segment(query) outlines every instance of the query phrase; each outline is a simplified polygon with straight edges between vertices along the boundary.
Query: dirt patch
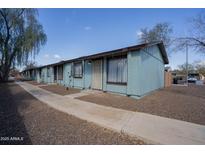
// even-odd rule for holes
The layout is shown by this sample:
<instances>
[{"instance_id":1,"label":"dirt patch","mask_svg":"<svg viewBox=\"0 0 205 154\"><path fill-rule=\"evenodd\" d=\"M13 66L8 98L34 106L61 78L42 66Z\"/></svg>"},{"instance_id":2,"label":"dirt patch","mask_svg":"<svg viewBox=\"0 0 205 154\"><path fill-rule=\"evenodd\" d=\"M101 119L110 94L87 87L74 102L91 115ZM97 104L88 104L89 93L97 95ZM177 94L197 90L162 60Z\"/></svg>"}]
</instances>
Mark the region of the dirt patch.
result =
<instances>
[{"instance_id":1,"label":"dirt patch","mask_svg":"<svg viewBox=\"0 0 205 154\"><path fill-rule=\"evenodd\" d=\"M80 97L76 98L78 99L94 103L101 105L109 106L122 109L133 111L136 111L137 109L137 105L136 107L137 100L133 99L129 97L119 95L115 94L105 93L101 92L103 93L96 93L94 96L93 94Z\"/></svg>"},{"instance_id":2,"label":"dirt patch","mask_svg":"<svg viewBox=\"0 0 205 154\"><path fill-rule=\"evenodd\" d=\"M199 86L179 87L173 87L175 86L163 89L153 92L153 93L138 100L124 96L117 95L106 93L101 93L94 95L89 95L77 98L81 100L87 101L101 105L109 106L123 109L133 111L143 112L155 115L176 119L190 122L205 125L205 86Z\"/></svg>"},{"instance_id":3,"label":"dirt patch","mask_svg":"<svg viewBox=\"0 0 205 154\"><path fill-rule=\"evenodd\" d=\"M75 117L61 112L49 107L43 103L39 101L16 84L12 83L13 84L0 84L0 136L9 137L24 137L23 141L0 141L0 144L146 144L142 141L122 133L118 133L98 126L92 123L79 119Z\"/></svg>"},{"instance_id":4,"label":"dirt patch","mask_svg":"<svg viewBox=\"0 0 205 154\"><path fill-rule=\"evenodd\" d=\"M35 81L23 81L29 83L30 84L38 86L39 85L47 85L43 83L39 83Z\"/></svg>"},{"instance_id":5,"label":"dirt patch","mask_svg":"<svg viewBox=\"0 0 205 154\"><path fill-rule=\"evenodd\" d=\"M166 88L166 91L170 92L177 93L185 95L187 95L195 97L204 98L205 100L205 86L198 86L191 84L190 83L189 87L185 86L173 86L169 88Z\"/></svg>"},{"instance_id":6,"label":"dirt patch","mask_svg":"<svg viewBox=\"0 0 205 154\"><path fill-rule=\"evenodd\" d=\"M66 95L78 93L82 90L79 89L71 88L66 89L68 88L58 85L50 85L46 86L41 86L40 88L44 89L49 91L63 96Z\"/></svg>"}]
</instances>

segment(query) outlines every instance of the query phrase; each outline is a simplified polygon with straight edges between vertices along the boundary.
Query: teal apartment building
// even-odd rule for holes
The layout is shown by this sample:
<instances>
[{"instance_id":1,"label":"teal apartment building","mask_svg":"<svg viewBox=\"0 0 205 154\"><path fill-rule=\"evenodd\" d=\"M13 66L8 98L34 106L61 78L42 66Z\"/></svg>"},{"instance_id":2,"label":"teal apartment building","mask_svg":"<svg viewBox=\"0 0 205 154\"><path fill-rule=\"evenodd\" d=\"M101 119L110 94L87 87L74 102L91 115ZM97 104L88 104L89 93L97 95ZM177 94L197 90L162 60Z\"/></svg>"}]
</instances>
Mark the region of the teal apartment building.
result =
<instances>
[{"instance_id":1,"label":"teal apartment building","mask_svg":"<svg viewBox=\"0 0 205 154\"><path fill-rule=\"evenodd\" d=\"M22 71L22 74L25 78L48 84L58 84L67 87L71 87L83 89L93 89L100 90L106 92L118 93L121 94L136 98L142 97L146 95L150 92L160 88L164 88L164 65L169 63L166 51L164 46L162 42L157 42L153 43L148 43L136 45L114 50L81 57L52 64L38 67Z\"/></svg>"}]
</instances>

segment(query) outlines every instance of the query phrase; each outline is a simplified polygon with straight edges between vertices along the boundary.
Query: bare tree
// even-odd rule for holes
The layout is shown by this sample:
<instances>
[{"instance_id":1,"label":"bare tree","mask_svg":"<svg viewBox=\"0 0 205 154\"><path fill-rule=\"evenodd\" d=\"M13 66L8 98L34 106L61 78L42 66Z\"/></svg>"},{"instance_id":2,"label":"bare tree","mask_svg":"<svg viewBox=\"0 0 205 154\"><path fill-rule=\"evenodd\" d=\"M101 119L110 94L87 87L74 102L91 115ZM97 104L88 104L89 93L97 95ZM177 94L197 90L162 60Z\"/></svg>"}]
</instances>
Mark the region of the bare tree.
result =
<instances>
[{"instance_id":1,"label":"bare tree","mask_svg":"<svg viewBox=\"0 0 205 154\"><path fill-rule=\"evenodd\" d=\"M189 36L181 37L176 39L176 45L179 50L183 48L185 48L185 46L189 46L191 48L195 51L203 53L205 53L205 12L200 12L198 15L190 19L189 22L191 26L191 30L189 32Z\"/></svg>"},{"instance_id":2,"label":"bare tree","mask_svg":"<svg viewBox=\"0 0 205 154\"><path fill-rule=\"evenodd\" d=\"M8 77L9 71L12 65L19 65L26 64L26 63L28 59L29 55L36 55L39 51L41 46L45 44L47 38L42 26L38 21L37 18L38 13L36 9L0 9L0 82L9 80L8 79Z\"/></svg>"},{"instance_id":3,"label":"bare tree","mask_svg":"<svg viewBox=\"0 0 205 154\"><path fill-rule=\"evenodd\" d=\"M196 61L190 64L188 64L188 70L191 72L196 72L201 74L205 76L205 63L202 61ZM186 64L187 66L186 62L185 64L178 65L178 67L175 71L182 74L186 74L187 69L186 66L187 68Z\"/></svg>"},{"instance_id":4,"label":"bare tree","mask_svg":"<svg viewBox=\"0 0 205 154\"><path fill-rule=\"evenodd\" d=\"M27 63L25 67L25 69L29 69L34 68L38 66L36 62L34 61L31 61L27 62Z\"/></svg>"},{"instance_id":5,"label":"bare tree","mask_svg":"<svg viewBox=\"0 0 205 154\"><path fill-rule=\"evenodd\" d=\"M205 63L201 61L196 61L195 63L194 61L194 66L198 73L203 74L201 75L205 76Z\"/></svg>"},{"instance_id":6,"label":"bare tree","mask_svg":"<svg viewBox=\"0 0 205 154\"><path fill-rule=\"evenodd\" d=\"M178 65L178 71L183 74L186 74L187 72L187 66L189 71L193 71L195 69L193 64L188 64L188 66L185 62L184 64Z\"/></svg>"},{"instance_id":7,"label":"bare tree","mask_svg":"<svg viewBox=\"0 0 205 154\"><path fill-rule=\"evenodd\" d=\"M141 43L154 42L159 41L163 41L165 46L165 47L169 47L171 43L171 35L173 31L173 30L169 23L163 22L165 23L160 23L156 24L153 28L150 29L146 28L142 28L140 31L139 40Z\"/></svg>"}]
</instances>

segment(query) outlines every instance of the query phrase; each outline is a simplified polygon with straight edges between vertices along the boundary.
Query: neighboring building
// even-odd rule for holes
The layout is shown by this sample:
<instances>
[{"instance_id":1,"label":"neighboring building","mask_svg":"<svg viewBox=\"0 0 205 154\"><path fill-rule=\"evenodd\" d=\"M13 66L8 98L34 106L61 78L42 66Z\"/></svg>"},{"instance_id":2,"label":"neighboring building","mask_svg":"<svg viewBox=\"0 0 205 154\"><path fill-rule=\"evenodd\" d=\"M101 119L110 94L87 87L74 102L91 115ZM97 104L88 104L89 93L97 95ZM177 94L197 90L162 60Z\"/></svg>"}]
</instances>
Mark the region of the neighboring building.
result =
<instances>
[{"instance_id":1,"label":"neighboring building","mask_svg":"<svg viewBox=\"0 0 205 154\"><path fill-rule=\"evenodd\" d=\"M187 79L188 81L190 83L196 83L197 81L201 81L203 84L203 82L205 79L205 77L201 74L197 72L199 71L192 70L190 71L189 71L188 75L188 79L187 76L185 73L178 71L172 71L173 81L174 84L183 84L187 83Z\"/></svg>"},{"instance_id":2,"label":"neighboring building","mask_svg":"<svg viewBox=\"0 0 205 154\"><path fill-rule=\"evenodd\" d=\"M27 69L22 72L21 71L21 76L25 78L23 79L32 80L36 80L37 78L36 74L37 76L36 72L38 71L38 68L30 68L28 69Z\"/></svg>"},{"instance_id":3,"label":"neighboring building","mask_svg":"<svg viewBox=\"0 0 205 154\"><path fill-rule=\"evenodd\" d=\"M175 71L170 72L172 73L173 84L186 84L187 81L186 76L186 75L182 73L175 70Z\"/></svg>"},{"instance_id":4,"label":"neighboring building","mask_svg":"<svg viewBox=\"0 0 205 154\"><path fill-rule=\"evenodd\" d=\"M188 77L191 78L196 78L196 80L204 80L205 78L203 75L195 71L193 71L189 73Z\"/></svg>"},{"instance_id":5,"label":"neighboring building","mask_svg":"<svg viewBox=\"0 0 205 154\"><path fill-rule=\"evenodd\" d=\"M168 87L172 86L173 80L172 76L171 67L170 66L166 66L165 68L165 72L164 77L165 75L164 80L165 80L164 83L164 87Z\"/></svg>"},{"instance_id":6,"label":"neighboring building","mask_svg":"<svg viewBox=\"0 0 205 154\"><path fill-rule=\"evenodd\" d=\"M116 93L118 93L137 98L139 98L145 95L154 90L164 87L164 64L168 64L168 58L164 46L162 42L156 43L149 43L132 46L115 50L82 57L61 62L23 71L24 77L38 81L50 84L57 83L66 87L72 87L84 89L94 89Z\"/></svg>"},{"instance_id":7,"label":"neighboring building","mask_svg":"<svg viewBox=\"0 0 205 154\"><path fill-rule=\"evenodd\" d=\"M165 69L166 72L171 72L172 70L170 66L166 66Z\"/></svg>"}]
</instances>

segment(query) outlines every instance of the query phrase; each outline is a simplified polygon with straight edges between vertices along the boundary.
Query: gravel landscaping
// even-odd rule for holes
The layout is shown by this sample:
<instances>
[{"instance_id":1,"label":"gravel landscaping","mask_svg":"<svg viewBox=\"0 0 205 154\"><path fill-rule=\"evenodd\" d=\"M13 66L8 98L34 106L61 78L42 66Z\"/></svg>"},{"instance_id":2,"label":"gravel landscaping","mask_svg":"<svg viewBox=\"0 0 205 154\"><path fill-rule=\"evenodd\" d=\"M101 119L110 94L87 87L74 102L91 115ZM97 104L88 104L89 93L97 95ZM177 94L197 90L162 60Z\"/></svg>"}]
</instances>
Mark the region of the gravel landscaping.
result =
<instances>
[{"instance_id":1,"label":"gravel landscaping","mask_svg":"<svg viewBox=\"0 0 205 154\"><path fill-rule=\"evenodd\" d=\"M82 90L79 89L71 88L66 89L68 88L58 85L48 85L46 86L41 86L41 88L49 91L63 96L66 95L78 93Z\"/></svg>"},{"instance_id":2,"label":"gravel landscaping","mask_svg":"<svg viewBox=\"0 0 205 154\"><path fill-rule=\"evenodd\" d=\"M138 100L124 96L117 95L108 93L99 93L95 95L90 95L79 97L78 99L102 105L108 106L134 111L143 112L155 115L186 121L194 123L199 124L205 125L205 86L196 86L192 85L188 87L182 86L174 86L156 91Z\"/></svg>"},{"instance_id":3,"label":"gravel landscaping","mask_svg":"<svg viewBox=\"0 0 205 154\"><path fill-rule=\"evenodd\" d=\"M0 138L1 136L0 144L146 144L142 141L122 133L118 133L108 129L103 128L92 123L82 120L70 115L61 112L49 107L43 103L39 101L32 96L15 83L9 83L5 84L0 84Z\"/></svg>"},{"instance_id":4,"label":"gravel landscaping","mask_svg":"<svg viewBox=\"0 0 205 154\"><path fill-rule=\"evenodd\" d=\"M39 83L35 81L26 81L27 83L38 86L41 85L45 85L47 84L41 83Z\"/></svg>"}]
</instances>

